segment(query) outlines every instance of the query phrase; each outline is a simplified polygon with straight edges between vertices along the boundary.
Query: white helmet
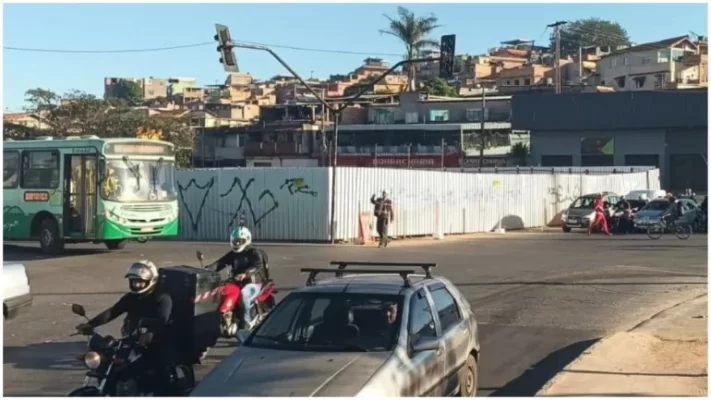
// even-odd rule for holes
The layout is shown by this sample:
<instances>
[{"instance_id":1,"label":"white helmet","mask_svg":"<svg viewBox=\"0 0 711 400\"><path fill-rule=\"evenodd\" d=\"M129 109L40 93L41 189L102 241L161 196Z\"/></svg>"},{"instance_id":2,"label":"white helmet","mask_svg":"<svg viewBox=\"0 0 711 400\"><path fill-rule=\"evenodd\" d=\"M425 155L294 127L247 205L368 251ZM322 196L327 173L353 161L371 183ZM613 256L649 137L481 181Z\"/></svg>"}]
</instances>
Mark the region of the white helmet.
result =
<instances>
[{"instance_id":1,"label":"white helmet","mask_svg":"<svg viewBox=\"0 0 711 400\"><path fill-rule=\"evenodd\" d=\"M234 252L239 253L243 251L248 246L252 243L252 237L251 233L248 228L241 226L234 229L231 235L230 239L230 243Z\"/></svg>"},{"instance_id":2,"label":"white helmet","mask_svg":"<svg viewBox=\"0 0 711 400\"><path fill-rule=\"evenodd\" d=\"M142 294L148 292L157 284L159 276L158 274L158 270L154 263L148 260L142 260L132 264L129 268L125 276L129 281L129 287L132 292L138 294Z\"/></svg>"}]
</instances>

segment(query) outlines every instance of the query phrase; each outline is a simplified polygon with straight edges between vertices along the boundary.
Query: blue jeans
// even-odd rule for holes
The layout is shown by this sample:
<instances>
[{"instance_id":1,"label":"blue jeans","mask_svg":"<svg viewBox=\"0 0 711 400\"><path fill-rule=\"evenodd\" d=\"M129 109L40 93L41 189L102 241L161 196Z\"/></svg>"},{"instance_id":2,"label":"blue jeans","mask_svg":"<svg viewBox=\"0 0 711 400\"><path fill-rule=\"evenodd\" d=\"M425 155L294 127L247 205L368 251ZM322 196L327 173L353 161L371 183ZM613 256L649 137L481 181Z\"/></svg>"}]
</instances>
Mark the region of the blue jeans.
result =
<instances>
[{"instance_id":1,"label":"blue jeans","mask_svg":"<svg viewBox=\"0 0 711 400\"><path fill-rule=\"evenodd\" d=\"M248 283L250 284L245 285L241 290L242 301L241 302L243 309L243 317L246 329L250 329L251 322L251 317L250 312L255 300L261 289L259 285L252 283Z\"/></svg>"}]
</instances>

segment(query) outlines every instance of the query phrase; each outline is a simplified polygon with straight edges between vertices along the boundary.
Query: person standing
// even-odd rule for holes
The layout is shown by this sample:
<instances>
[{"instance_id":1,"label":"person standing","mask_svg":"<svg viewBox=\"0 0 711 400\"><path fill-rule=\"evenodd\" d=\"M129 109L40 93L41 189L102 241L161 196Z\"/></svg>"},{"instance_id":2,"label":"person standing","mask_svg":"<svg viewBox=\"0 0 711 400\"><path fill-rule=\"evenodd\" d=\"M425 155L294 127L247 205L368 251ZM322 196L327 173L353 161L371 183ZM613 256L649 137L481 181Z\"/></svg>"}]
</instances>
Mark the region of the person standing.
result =
<instances>
[{"instance_id":1,"label":"person standing","mask_svg":"<svg viewBox=\"0 0 711 400\"><path fill-rule=\"evenodd\" d=\"M595 215L595 219L590 223L588 230L589 236L592 232L592 230L596 225L601 225L603 231L607 237L611 235L608 228L607 219L605 213L605 204L602 195L598 195L595 201L594 210Z\"/></svg>"},{"instance_id":2,"label":"person standing","mask_svg":"<svg viewBox=\"0 0 711 400\"><path fill-rule=\"evenodd\" d=\"M372 195L370 200L374 206L374 214L376 218L376 226L380 241L379 242L379 247L386 247L389 241L388 232L388 228L394 219L394 215L392 206L392 202L388 197L387 192L383 191L381 197L376 199L374 194Z\"/></svg>"}]
</instances>

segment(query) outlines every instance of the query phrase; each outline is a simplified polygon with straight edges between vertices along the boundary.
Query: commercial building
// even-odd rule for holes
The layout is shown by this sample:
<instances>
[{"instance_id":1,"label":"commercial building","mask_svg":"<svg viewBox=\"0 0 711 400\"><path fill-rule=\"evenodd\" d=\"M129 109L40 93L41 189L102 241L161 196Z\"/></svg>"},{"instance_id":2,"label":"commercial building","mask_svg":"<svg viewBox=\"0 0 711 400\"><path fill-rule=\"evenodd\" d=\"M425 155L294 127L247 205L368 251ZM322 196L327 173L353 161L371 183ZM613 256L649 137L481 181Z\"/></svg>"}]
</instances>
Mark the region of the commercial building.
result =
<instances>
[{"instance_id":1,"label":"commercial building","mask_svg":"<svg viewBox=\"0 0 711 400\"><path fill-rule=\"evenodd\" d=\"M550 166L654 166L660 168L662 188L669 190L680 190L691 188L698 192L707 192L708 98L707 90L662 91L550 94L513 96L512 128L530 131L531 143L531 160L533 165Z\"/></svg>"}]
</instances>

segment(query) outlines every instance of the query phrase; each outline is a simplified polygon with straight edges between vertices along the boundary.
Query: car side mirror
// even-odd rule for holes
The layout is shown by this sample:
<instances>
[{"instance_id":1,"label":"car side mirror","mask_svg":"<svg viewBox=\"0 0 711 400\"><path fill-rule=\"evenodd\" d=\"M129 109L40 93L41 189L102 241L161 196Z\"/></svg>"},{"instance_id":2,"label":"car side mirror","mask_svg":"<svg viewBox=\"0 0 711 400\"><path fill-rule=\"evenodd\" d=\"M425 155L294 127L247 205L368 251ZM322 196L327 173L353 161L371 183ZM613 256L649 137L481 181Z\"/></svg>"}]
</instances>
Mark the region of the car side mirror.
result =
<instances>
[{"instance_id":1,"label":"car side mirror","mask_svg":"<svg viewBox=\"0 0 711 400\"><path fill-rule=\"evenodd\" d=\"M416 342L412 345L412 349L413 353L418 353L426 351L432 351L440 349L440 344L438 338L421 338Z\"/></svg>"},{"instance_id":2,"label":"car side mirror","mask_svg":"<svg viewBox=\"0 0 711 400\"><path fill-rule=\"evenodd\" d=\"M242 343L246 342L246 341L249 337L251 333L251 331L244 329L237 331L236 336L239 342Z\"/></svg>"},{"instance_id":3,"label":"car side mirror","mask_svg":"<svg viewBox=\"0 0 711 400\"><path fill-rule=\"evenodd\" d=\"M72 312L76 315L83 317L86 317L86 312L83 306L78 304L72 304L71 307Z\"/></svg>"}]
</instances>

